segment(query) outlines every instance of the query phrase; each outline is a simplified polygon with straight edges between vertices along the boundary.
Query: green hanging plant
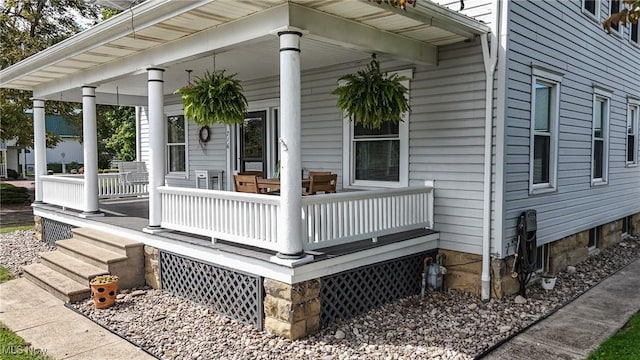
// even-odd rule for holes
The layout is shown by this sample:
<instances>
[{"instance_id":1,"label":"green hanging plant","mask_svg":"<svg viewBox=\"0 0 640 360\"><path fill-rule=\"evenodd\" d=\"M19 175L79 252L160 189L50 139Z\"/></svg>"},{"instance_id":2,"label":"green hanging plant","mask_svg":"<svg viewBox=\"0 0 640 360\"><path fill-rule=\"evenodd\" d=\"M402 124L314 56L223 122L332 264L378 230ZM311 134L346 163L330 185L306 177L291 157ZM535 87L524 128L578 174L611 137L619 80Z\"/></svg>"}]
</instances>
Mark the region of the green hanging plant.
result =
<instances>
[{"instance_id":1,"label":"green hanging plant","mask_svg":"<svg viewBox=\"0 0 640 360\"><path fill-rule=\"evenodd\" d=\"M349 118L357 125L362 125L367 128L379 129L383 123L388 121L395 123L402 121L401 114L410 110L407 88L401 83L409 78L395 74L389 75L380 71L380 66L374 54L370 63L365 69L353 74L343 76L339 80L347 83L335 89L332 94L338 96L338 108L346 112Z\"/></svg>"},{"instance_id":2,"label":"green hanging plant","mask_svg":"<svg viewBox=\"0 0 640 360\"><path fill-rule=\"evenodd\" d=\"M235 79L236 74L226 75L224 70L209 73L208 71L201 77L197 77L193 83L179 89L176 92L181 94L185 115L189 119L201 126L212 125L215 123L228 124L241 124L244 120L245 115L247 111L247 101L243 93L243 89L239 80Z\"/></svg>"}]
</instances>

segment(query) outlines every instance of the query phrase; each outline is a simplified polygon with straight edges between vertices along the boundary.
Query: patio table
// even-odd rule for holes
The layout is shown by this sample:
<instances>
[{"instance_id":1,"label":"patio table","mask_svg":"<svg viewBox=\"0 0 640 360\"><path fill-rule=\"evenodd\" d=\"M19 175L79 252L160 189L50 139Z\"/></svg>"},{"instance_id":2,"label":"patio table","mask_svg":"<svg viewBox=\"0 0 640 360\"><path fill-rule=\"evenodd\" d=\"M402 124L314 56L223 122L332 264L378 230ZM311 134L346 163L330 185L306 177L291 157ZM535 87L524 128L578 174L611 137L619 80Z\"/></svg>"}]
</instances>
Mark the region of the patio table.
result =
<instances>
[{"instance_id":1,"label":"patio table","mask_svg":"<svg viewBox=\"0 0 640 360\"><path fill-rule=\"evenodd\" d=\"M280 178L258 178L257 180L258 190L266 189L270 189L270 191L280 191ZM310 185L310 179L302 179L301 185L303 189L308 189Z\"/></svg>"}]
</instances>

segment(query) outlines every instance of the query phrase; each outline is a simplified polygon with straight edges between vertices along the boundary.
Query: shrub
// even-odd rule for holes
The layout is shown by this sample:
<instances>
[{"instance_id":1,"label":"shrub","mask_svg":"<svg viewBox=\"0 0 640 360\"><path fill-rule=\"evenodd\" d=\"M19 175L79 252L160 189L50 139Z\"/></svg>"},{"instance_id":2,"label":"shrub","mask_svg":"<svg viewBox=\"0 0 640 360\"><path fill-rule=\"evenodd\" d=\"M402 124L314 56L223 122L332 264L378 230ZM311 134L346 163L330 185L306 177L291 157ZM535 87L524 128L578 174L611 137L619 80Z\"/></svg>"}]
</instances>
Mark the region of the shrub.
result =
<instances>
[{"instance_id":1,"label":"shrub","mask_svg":"<svg viewBox=\"0 0 640 360\"><path fill-rule=\"evenodd\" d=\"M11 184L5 183L0 183L0 204L19 204L28 203L30 200L30 195L27 188L21 187L17 187Z\"/></svg>"}]
</instances>

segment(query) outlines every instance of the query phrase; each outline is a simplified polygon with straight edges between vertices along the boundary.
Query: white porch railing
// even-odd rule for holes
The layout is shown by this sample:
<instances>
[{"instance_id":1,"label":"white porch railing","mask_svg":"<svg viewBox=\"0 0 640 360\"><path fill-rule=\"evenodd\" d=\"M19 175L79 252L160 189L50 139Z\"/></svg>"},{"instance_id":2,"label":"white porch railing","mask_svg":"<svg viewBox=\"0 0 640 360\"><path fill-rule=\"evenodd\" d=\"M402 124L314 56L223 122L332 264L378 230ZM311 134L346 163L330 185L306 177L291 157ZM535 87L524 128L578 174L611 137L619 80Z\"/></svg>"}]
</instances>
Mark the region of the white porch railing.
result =
<instances>
[{"instance_id":1,"label":"white porch railing","mask_svg":"<svg viewBox=\"0 0 640 360\"><path fill-rule=\"evenodd\" d=\"M310 196L302 198L303 210L303 249L310 250L372 238L376 241L377 237L414 229L432 227L433 201L433 186L425 186L396 189L351 192L323 195Z\"/></svg>"},{"instance_id":2,"label":"white porch railing","mask_svg":"<svg viewBox=\"0 0 640 360\"><path fill-rule=\"evenodd\" d=\"M162 209L161 226L165 228L222 239L243 244L277 251L277 220L280 203L279 197L275 196L202 189L166 187L159 187L162 199Z\"/></svg>"},{"instance_id":3,"label":"white porch railing","mask_svg":"<svg viewBox=\"0 0 640 360\"><path fill-rule=\"evenodd\" d=\"M372 238L408 230L433 227L433 187L431 183L426 186L383 190L350 192L334 194L309 196L302 199L302 240L305 251ZM165 228L222 239L243 244L277 251L277 218L280 205L280 197L276 196L188 188L160 187L159 190L162 195L162 215L161 226Z\"/></svg>"},{"instance_id":4,"label":"white porch railing","mask_svg":"<svg viewBox=\"0 0 640 360\"><path fill-rule=\"evenodd\" d=\"M98 184L99 198L109 198L133 196L139 196L148 194L147 184L143 183L125 183L121 181L121 174L117 173L107 173L103 174L98 174Z\"/></svg>"},{"instance_id":5,"label":"white porch railing","mask_svg":"<svg viewBox=\"0 0 640 360\"><path fill-rule=\"evenodd\" d=\"M79 210L83 210L84 206L84 182L83 177L61 176L44 175L40 177L42 185L43 202L46 203Z\"/></svg>"}]
</instances>

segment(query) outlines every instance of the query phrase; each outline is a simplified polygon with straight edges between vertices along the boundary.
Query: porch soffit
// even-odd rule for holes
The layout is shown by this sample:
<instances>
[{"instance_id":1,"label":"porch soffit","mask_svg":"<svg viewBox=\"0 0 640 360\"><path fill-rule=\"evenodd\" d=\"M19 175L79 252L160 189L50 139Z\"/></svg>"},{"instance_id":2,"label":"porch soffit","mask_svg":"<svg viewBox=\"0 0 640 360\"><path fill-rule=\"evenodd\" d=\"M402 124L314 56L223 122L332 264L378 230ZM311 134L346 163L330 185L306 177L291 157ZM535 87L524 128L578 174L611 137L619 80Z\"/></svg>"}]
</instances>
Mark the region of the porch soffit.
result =
<instances>
[{"instance_id":1,"label":"porch soffit","mask_svg":"<svg viewBox=\"0 0 640 360\"><path fill-rule=\"evenodd\" d=\"M420 0L417 7L404 12L386 5L367 1L337 1L295 0L291 3L285 0L275 0L258 2L218 1L210 0L186 1L150 0L93 27L10 67L0 71L0 87L33 90L35 95L43 97L87 84L97 84L130 75L144 69L148 65L165 66L190 60L261 37L282 26L292 26L309 31L310 35L333 44L364 51L374 51L428 63L436 63L436 47L469 39L477 34L489 32L489 28L475 20L441 7L426 0Z\"/></svg>"}]
</instances>

